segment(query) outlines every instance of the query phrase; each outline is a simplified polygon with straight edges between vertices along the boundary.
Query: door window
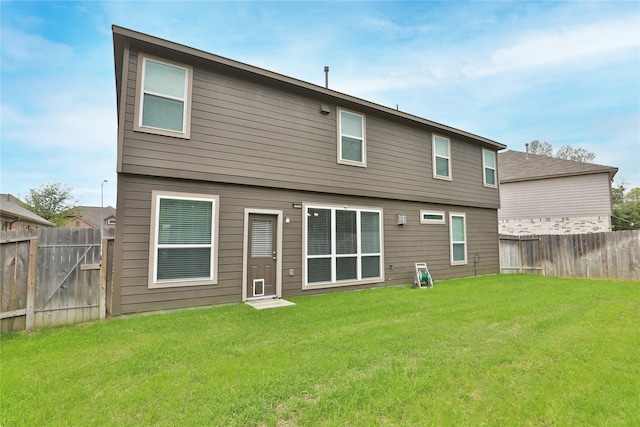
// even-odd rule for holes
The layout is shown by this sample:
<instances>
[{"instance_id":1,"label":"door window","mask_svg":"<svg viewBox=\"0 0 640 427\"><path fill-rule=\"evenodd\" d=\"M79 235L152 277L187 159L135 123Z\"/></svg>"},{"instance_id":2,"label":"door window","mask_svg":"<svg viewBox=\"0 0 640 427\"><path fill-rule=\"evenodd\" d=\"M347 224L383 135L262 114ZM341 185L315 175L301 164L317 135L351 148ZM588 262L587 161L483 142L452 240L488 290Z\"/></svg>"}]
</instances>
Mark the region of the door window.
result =
<instances>
[{"instance_id":1,"label":"door window","mask_svg":"<svg viewBox=\"0 0 640 427\"><path fill-rule=\"evenodd\" d=\"M272 220L267 220L253 219L252 224L251 257L256 258L272 257Z\"/></svg>"}]
</instances>

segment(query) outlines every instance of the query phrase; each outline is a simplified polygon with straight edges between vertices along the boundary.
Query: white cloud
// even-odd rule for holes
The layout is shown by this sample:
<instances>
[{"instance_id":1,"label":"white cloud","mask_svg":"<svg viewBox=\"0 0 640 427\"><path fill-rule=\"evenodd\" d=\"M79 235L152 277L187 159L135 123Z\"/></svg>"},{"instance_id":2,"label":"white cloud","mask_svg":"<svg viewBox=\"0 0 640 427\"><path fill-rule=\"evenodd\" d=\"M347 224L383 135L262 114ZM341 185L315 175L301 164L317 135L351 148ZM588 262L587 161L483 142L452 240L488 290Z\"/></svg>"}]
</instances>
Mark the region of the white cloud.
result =
<instances>
[{"instance_id":1,"label":"white cloud","mask_svg":"<svg viewBox=\"0 0 640 427\"><path fill-rule=\"evenodd\" d=\"M600 22L566 28L560 28L556 30L530 31L513 44L496 50L490 54L490 60L481 66L467 69L466 73L472 76L479 76L520 70L532 68L556 66L561 63L567 63L627 49L635 49L636 56L640 45L640 15L627 18Z\"/></svg>"},{"instance_id":2,"label":"white cloud","mask_svg":"<svg viewBox=\"0 0 640 427\"><path fill-rule=\"evenodd\" d=\"M41 36L18 31L3 24L2 32L2 66L3 72L7 72L44 69L50 70L68 62L73 57L73 51L70 46L52 41Z\"/></svg>"},{"instance_id":3,"label":"white cloud","mask_svg":"<svg viewBox=\"0 0 640 427\"><path fill-rule=\"evenodd\" d=\"M48 80L44 83L32 82L24 100L18 102L15 97L2 105L2 154L1 183L3 192L26 195L30 188L35 188L46 182L62 182L78 190L73 191L82 204L98 205L99 201L88 186L100 186L97 180L106 178L113 182L113 191L105 192L105 203L115 204L116 137L117 131L115 101L112 85L75 77L71 82L55 79Z\"/></svg>"},{"instance_id":4,"label":"white cloud","mask_svg":"<svg viewBox=\"0 0 640 427\"><path fill-rule=\"evenodd\" d=\"M43 94L43 98L49 101L48 105L40 104L35 108L33 106L25 110L8 105L2 105L3 135L3 140L9 142L34 149L55 150L80 149L89 152L101 146L110 145L115 137L116 120L115 103L113 107L97 102L93 99L82 100L76 96L80 94L63 92ZM83 90L96 90L92 86Z\"/></svg>"},{"instance_id":5,"label":"white cloud","mask_svg":"<svg viewBox=\"0 0 640 427\"><path fill-rule=\"evenodd\" d=\"M519 85L530 86L532 73L537 79L550 80L557 74L568 74L577 70L607 67L611 64L637 60L640 50L640 15L630 17L548 29L522 31L515 28L512 33L502 33L496 34L489 32L479 41L471 39L454 44L435 45L417 30L415 38L395 45L392 51L379 52L378 58L385 58L365 68L359 67L352 70L336 69L334 82L338 90L361 94L410 89L429 89L446 85L458 85L466 81L475 81L477 86L478 79L496 78L491 93L508 93ZM394 23L376 18L377 25L394 32Z\"/></svg>"}]
</instances>

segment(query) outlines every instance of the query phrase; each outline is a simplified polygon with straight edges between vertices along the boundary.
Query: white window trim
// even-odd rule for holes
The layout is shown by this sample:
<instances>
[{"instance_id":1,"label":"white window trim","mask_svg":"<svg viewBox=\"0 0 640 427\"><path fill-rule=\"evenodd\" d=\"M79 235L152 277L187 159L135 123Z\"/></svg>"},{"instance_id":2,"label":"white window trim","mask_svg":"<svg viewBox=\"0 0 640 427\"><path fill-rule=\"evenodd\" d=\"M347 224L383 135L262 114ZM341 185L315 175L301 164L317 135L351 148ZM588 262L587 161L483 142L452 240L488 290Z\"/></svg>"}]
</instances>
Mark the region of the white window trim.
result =
<instances>
[{"instance_id":1,"label":"white window trim","mask_svg":"<svg viewBox=\"0 0 640 427\"><path fill-rule=\"evenodd\" d=\"M443 180L452 181L452 172L451 149L451 142L450 138L441 135L433 134L432 137L432 154L433 152L432 160L433 174L433 178ZM436 155L436 137L441 138L447 140L448 144L448 155L447 157ZM436 158L446 158L448 162L448 176L438 175L436 165Z\"/></svg>"},{"instance_id":2,"label":"white window trim","mask_svg":"<svg viewBox=\"0 0 640 427\"><path fill-rule=\"evenodd\" d=\"M446 223L445 216L445 212L443 211L437 211L421 210L420 213L420 224L444 224ZM427 219L426 220L425 215L437 215L442 217L442 219L441 220L431 219Z\"/></svg>"},{"instance_id":3,"label":"white window trim","mask_svg":"<svg viewBox=\"0 0 640 427\"><path fill-rule=\"evenodd\" d=\"M483 186L491 188L497 188L498 182L497 173L497 156L496 152L485 149L483 149L482 152L483 168L482 172L483 176ZM494 174L495 184L487 183L486 178L486 169L494 170ZM486 153L493 155L494 160L494 164L496 167L491 167L486 165Z\"/></svg>"},{"instance_id":4,"label":"white window trim","mask_svg":"<svg viewBox=\"0 0 640 427\"><path fill-rule=\"evenodd\" d=\"M205 285L210 285L217 284L218 280L218 250L219 206L219 196L215 195L171 192L153 190L152 195L151 220L150 233L149 258L148 287L150 289ZM166 281L156 281L157 269L158 232L159 214L159 201L163 198L179 199L188 200L201 199L213 202L212 223L212 227L211 276L206 279L185 279Z\"/></svg>"},{"instance_id":5,"label":"white window trim","mask_svg":"<svg viewBox=\"0 0 640 427\"><path fill-rule=\"evenodd\" d=\"M337 255L335 234L336 230L335 223L335 211L341 209L345 209L345 205L332 205L312 203L303 203L303 230L302 237L303 241L302 256L303 263L302 272L303 277L302 284L302 290L318 289L368 284L384 282L385 278L384 261L384 226L383 209L375 207L353 206L348 206L346 210L351 210L361 212L378 212L380 220L380 253L361 254L360 215L357 215L357 258L359 262L363 256L380 256L380 276L376 277L357 280L353 280L337 281L335 268L332 269L332 278L331 282L324 282L309 284L307 272L307 247L308 243L307 236L307 210L310 208L327 209L331 209L332 233L332 247L330 255L323 255L311 256L311 258L326 258L331 257L333 266L337 257L349 255ZM357 262L357 276L361 278L361 263Z\"/></svg>"},{"instance_id":6,"label":"white window trim","mask_svg":"<svg viewBox=\"0 0 640 427\"><path fill-rule=\"evenodd\" d=\"M366 116L362 113L357 112L341 108L337 108L337 152L338 164L342 164L360 167L367 167L366 131ZM344 112L362 117L362 162L359 162L342 158L342 133L341 122L342 112ZM343 135L355 139L360 139L359 137L350 135Z\"/></svg>"},{"instance_id":7,"label":"white window trim","mask_svg":"<svg viewBox=\"0 0 640 427\"><path fill-rule=\"evenodd\" d=\"M468 261L468 255L467 228L466 213L450 212L449 215L449 226L450 248L450 265L454 266L457 265L467 265ZM462 217L464 222L464 241L453 241L453 217ZM454 261L453 256L454 253L453 248L454 243L458 244L460 243L464 243L464 260L458 261Z\"/></svg>"},{"instance_id":8,"label":"white window trim","mask_svg":"<svg viewBox=\"0 0 640 427\"><path fill-rule=\"evenodd\" d=\"M193 76L193 67L188 65L179 63L150 55L142 53L138 55L137 77L136 81L137 89L135 98L134 122L133 127L134 131L149 133L186 139L190 139L191 117L192 84ZM148 60L184 69L186 71L185 76L185 99L178 99L183 102L183 131L181 132L147 126L142 126L142 114L143 110L142 105L144 98L144 81L145 63ZM171 99L177 99L164 95L160 96Z\"/></svg>"}]
</instances>

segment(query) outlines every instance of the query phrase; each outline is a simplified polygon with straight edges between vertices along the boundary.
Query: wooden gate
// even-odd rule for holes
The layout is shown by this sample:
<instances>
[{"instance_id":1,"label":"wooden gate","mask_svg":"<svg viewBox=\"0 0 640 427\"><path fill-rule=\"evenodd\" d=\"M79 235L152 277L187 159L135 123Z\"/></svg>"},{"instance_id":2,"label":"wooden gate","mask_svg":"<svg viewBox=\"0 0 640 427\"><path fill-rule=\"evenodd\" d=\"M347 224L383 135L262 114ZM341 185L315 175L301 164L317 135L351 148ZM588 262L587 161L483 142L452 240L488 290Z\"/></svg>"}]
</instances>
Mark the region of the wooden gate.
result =
<instances>
[{"instance_id":1,"label":"wooden gate","mask_svg":"<svg viewBox=\"0 0 640 427\"><path fill-rule=\"evenodd\" d=\"M541 260L540 243L542 239L536 236L525 236L521 237L515 236L506 236L500 235L500 255L501 273L505 274L522 273L543 275L544 273L541 264Z\"/></svg>"},{"instance_id":2,"label":"wooden gate","mask_svg":"<svg viewBox=\"0 0 640 427\"><path fill-rule=\"evenodd\" d=\"M32 330L36 327L78 323L106 317L106 297L107 277L112 264L106 255L111 253L113 239L100 242L100 229L66 229L40 229L33 233L23 231L2 233L2 242L0 246L2 262L2 299L0 308L2 323L0 330L4 332L20 330Z\"/></svg>"}]
</instances>

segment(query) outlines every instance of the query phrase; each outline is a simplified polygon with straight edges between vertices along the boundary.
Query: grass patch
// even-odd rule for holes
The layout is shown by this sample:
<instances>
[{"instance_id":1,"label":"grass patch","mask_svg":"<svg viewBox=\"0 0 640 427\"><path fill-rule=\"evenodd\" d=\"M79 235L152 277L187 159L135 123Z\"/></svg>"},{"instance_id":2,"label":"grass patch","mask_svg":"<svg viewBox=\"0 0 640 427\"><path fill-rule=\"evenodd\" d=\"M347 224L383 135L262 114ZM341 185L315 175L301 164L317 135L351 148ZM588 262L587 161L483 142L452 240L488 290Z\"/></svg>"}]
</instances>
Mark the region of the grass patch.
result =
<instances>
[{"instance_id":1,"label":"grass patch","mask_svg":"<svg viewBox=\"0 0 640 427\"><path fill-rule=\"evenodd\" d=\"M399 287L291 298L298 306L259 312L243 304L117 319L106 322L43 329L31 334L9 334L1 337L0 424L8 426L113 425L335 426L354 425L640 425L640 282L564 279L518 275L504 275L439 282L428 291Z\"/></svg>"}]
</instances>

